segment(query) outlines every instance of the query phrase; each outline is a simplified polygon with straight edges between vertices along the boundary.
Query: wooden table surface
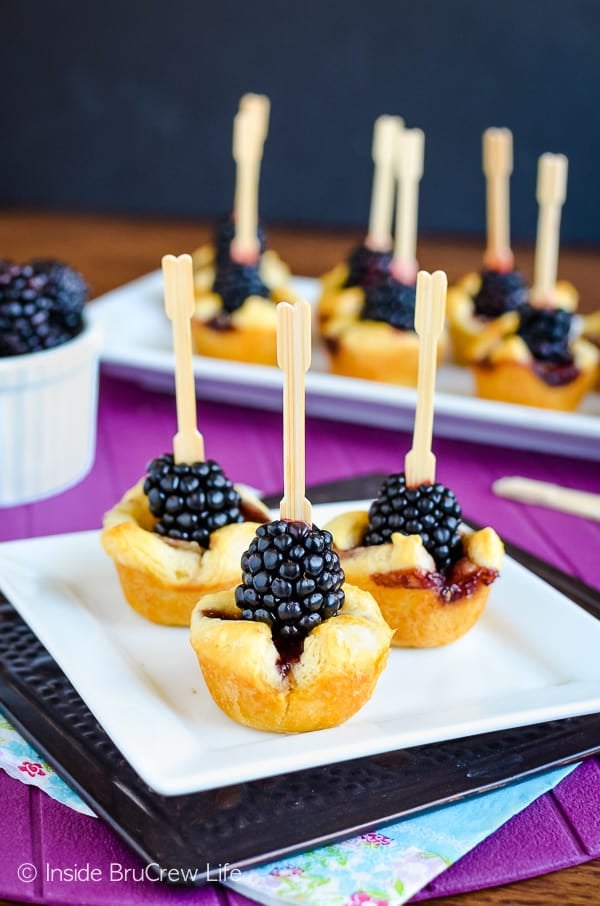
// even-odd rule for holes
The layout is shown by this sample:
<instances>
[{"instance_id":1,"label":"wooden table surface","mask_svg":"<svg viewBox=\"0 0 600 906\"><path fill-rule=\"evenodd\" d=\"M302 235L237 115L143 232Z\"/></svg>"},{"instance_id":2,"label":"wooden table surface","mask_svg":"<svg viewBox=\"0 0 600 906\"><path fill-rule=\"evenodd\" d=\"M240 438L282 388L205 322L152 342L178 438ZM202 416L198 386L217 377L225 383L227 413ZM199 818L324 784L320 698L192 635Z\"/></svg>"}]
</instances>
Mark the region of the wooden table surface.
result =
<instances>
[{"instance_id":1,"label":"wooden table surface","mask_svg":"<svg viewBox=\"0 0 600 906\"><path fill-rule=\"evenodd\" d=\"M162 254L187 252L211 237L211 226L190 221L102 217L48 213L4 212L0 214L0 256L19 261L35 257L59 257L81 270L89 281L95 296L158 267ZM591 906L600 900L600 860L563 871L503 887L446 898L442 902L449 906L531 906L548 905ZM358 231L327 231L274 226L269 228L269 241L295 273L317 276L343 258L352 244L362 237ZM482 240L447 238L420 238L418 251L421 268L446 270L450 281L466 271L480 267ZM597 249L561 249L559 277L574 282L581 293L581 311L600 309L600 296ZM532 247L516 245L516 262L526 277L532 277ZM0 901L0 906L8 906L7 901Z\"/></svg>"}]
</instances>

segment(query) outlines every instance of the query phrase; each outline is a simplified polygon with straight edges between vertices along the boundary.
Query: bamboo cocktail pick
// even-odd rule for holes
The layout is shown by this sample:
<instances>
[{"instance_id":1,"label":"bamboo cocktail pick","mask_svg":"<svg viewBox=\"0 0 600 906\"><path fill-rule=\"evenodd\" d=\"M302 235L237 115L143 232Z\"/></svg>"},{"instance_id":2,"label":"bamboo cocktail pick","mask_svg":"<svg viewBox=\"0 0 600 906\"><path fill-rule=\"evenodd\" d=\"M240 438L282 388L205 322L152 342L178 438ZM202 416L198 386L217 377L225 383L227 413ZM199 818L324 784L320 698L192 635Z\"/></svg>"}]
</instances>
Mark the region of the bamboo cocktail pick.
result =
<instances>
[{"instance_id":1,"label":"bamboo cocktail pick","mask_svg":"<svg viewBox=\"0 0 600 906\"><path fill-rule=\"evenodd\" d=\"M176 398L178 430L173 440L174 463L191 463L204 461L204 443L202 435L197 431L195 386L192 359L192 347L190 322L194 309L194 293L192 260L189 254L179 256L165 255L162 260L165 311L172 324L175 360Z\"/></svg>"},{"instance_id":2,"label":"bamboo cocktail pick","mask_svg":"<svg viewBox=\"0 0 600 906\"><path fill-rule=\"evenodd\" d=\"M423 173L424 157L424 132L419 129L409 129L402 132L397 139L397 156L396 160L398 181L398 190L396 214L396 232L392 265L392 272L399 281L407 285L413 285L416 279L418 266L416 255L419 185Z\"/></svg>"},{"instance_id":3,"label":"bamboo cocktail pick","mask_svg":"<svg viewBox=\"0 0 600 906\"><path fill-rule=\"evenodd\" d=\"M374 167L371 203L368 233L365 243L370 250L384 252L392 249L392 228L394 193L396 144L405 124L400 117L383 115L377 118L374 125L372 152Z\"/></svg>"},{"instance_id":4,"label":"bamboo cocktail pick","mask_svg":"<svg viewBox=\"0 0 600 906\"><path fill-rule=\"evenodd\" d=\"M486 180L487 245L484 257L484 266L505 272L513 268L514 258L510 245L510 199L509 182L513 167L513 149L512 132L505 128L489 128L483 132L483 169Z\"/></svg>"},{"instance_id":5,"label":"bamboo cocktail pick","mask_svg":"<svg viewBox=\"0 0 600 906\"><path fill-rule=\"evenodd\" d=\"M235 233L231 248L232 257L237 261L251 264L257 260L259 253L259 242L257 237L258 215L258 193L259 171L263 148L262 136L264 127L264 122L261 117L257 117L255 108L246 106L234 117L233 155L236 165L236 179L234 221Z\"/></svg>"},{"instance_id":6,"label":"bamboo cocktail pick","mask_svg":"<svg viewBox=\"0 0 600 906\"><path fill-rule=\"evenodd\" d=\"M550 304L554 301L557 273L561 211L566 195L568 161L564 155L545 153L538 159L537 198L539 206L538 224L534 265L534 282L531 294L533 304Z\"/></svg>"},{"instance_id":7,"label":"bamboo cocktail pick","mask_svg":"<svg viewBox=\"0 0 600 906\"><path fill-rule=\"evenodd\" d=\"M251 93L246 93L240 100L239 109L243 111L250 110L255 117L259 125L258 129L262 144L264 145L268 132L270 113L270 100L266 95Z\"/></svg>"},{"instance_id":8,"label":"bamboo cocktail pick","mask_svg":"<svg viewBox=\"0 0 600 906\"><path fill-rule=\"evenodd\" d=\"M417 397L412 449L405 456L405 467L406 483L408 487L415 487L425 483L433 483L435 479L436 458L431 449L432 438L435 382L437 366L437 349L439 338L443 330L447 285L447 278L445 272L437 271L431 275L423 270L417 274L416 292L415 329L419 337L419 355Z\"/></svg>"},{"instance_id":9,"label":"bamboo cocktail pick","mask_svg":"<svg viewBox=\"0 0 600 906\"><path fill-rule=\"evenodd\" d=\"M284 373L283 423L284 493L280 506L281 519L304 522L312 527L312 506L305 496L305 374L310 365L311 353L311 325L310 304L300 301L292 305L283 301L277 305L277 352L278 364Z\"/></svg>"},{"instance_id":10,"label":"bamboo cocktail pick","mask_svg":"<svg viewBox=\"0 0 600 906\"><path fill-rule=\"evenodd\" d=\"M516 476L497 479L492 486L494 493L500 496L526 503L537 504L597 521L600 521L600 495L568 488L551 483Z\"/></svg>"}]
</instances>

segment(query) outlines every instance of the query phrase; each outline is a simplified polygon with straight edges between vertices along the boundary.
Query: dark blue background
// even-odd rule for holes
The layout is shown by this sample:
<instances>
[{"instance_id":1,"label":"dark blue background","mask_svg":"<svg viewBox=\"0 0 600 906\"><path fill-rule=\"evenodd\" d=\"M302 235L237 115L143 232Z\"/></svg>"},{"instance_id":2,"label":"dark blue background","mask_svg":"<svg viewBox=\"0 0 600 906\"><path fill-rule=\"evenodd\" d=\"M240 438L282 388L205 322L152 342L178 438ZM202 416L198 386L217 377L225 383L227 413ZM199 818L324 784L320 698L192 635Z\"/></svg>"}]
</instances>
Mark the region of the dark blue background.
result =
<instances>
[{"instance_id":1,"label":"dark blue background","mask_svg":"<svg viewBox=\"0 0 600 906\"><path fill-rule=\"evenodd\" d=\"M600 83L600 2L596 0L412 0L349 0L345 2L270 0L187 2L48 0L5 0L0 5L0 204L115 212L140 212L208 216L228 209L232 195L231 127L239 96L246 91L266 92L272 99L271 129L265 152L261 190L261 214L267 220L335 225L366 225L371 182L371 124L380 113L397 113L426 132L426 162L421 194L420 225L427 231L480 232L484 225L484 188L480 162L481 131L488 125L508 126L514 131L515 163L512 186L513 236L533 239L536 224L535 177L537 156L544 151L564 152L570 160L568 196L563 216L563 239L600 241L599 197L600 141L598 90Z\"/></svg>"}]
</instances>

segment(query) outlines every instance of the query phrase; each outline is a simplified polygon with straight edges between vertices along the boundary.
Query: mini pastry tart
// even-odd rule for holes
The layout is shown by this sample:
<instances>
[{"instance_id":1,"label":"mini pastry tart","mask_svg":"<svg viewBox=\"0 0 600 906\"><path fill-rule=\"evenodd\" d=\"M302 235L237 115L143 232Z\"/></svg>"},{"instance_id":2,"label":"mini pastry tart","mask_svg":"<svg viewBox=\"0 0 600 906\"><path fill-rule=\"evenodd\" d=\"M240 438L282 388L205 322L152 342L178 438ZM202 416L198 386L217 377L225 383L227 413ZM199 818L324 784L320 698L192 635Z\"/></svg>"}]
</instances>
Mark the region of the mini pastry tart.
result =
<instances>
[{"instance_id":1,"label":"mini pastry tart","mask_svg":"<svg viewBox=\"0 0 600 906\"><path fill-rule=\"evenodd\" d=\"M340 294L340 306L336 315L321 332L328 353L330 371L335 374L413 387L417 385L419 340L415 331L399 329L383 321L362 320L359 316L364 296L363 291L353 287ZM438 363L444 359L447 344L446 338L442 336L438 348Z\"/></svg>"},{"instance_id":2,"label":"mini pastry tart","mask_svg":"<svg viewBox=\"0 0 600 906\"><path fill-rule=\"evenodd\" d=\"M348 297L350 291L350 300L354 295L358 300L357 311L360 311L364 297L362 290L358 287L345 287L349 274L348 264L341 262L320 278L322 290L317 306L317 320L320 328L324 328L336 314L340 305L344 306L344 302Z\"/></svg>"},{"instance_id":3,"label":"mini pastry tart","mask_svg":"<svg viewBox=\"0 0 600 906\"><path fill-rule=\"evenodd\" d=\"M132 608L147 619L164 625L189 626L191 611L201 595L228 587L238 579L240 558L254 534L258 524L269 520L269 512L260 501L241 487L235 486L242 498L242 513L247 521L227 525L212 532L208 549L204 550L196 542L166 540L152 530L157 521L151 513L141 480L105 515L101 541L104 550L114 561L124 596Z\"/></svg>"},{"instance_id":4,"label":"mini pastry tart","mask_svg":"<svg viewBox=\"0 0 600 906\"><path fill-rule=\"evenodd\" d=\"M335 546L348 581L371 593L377 602L386 621L394 631L392 645L402 647L429 648L448 644L463 636L478 621L487 601L491 585L497 577L503 560L504 547L496 532L489 527L473 533L466 530L462 536L463 555L445 575L437 571L434 560L425 548L419 535L392 534L390 543L362 547L369 520L368 511L355 511L343 514L331 521L325 528L333 534Z\"/></svg>"},{"instance_id":5,"label":"mini pastry tart","mask_svg":"<svg viewBox=\"0 0 600 906\"><path fill-rule=\"evenodd\" d=\"M369 700L388 658L391 633L370 593L346 584L344 604L336 617L326 620L307 635L301 650L279 648L274 644L270 627L263 623L242 619L234 598L235 589L204 596L194 609L191 621L191 642L210 693L218 707L230 718L246 726L273 732L304 732L333 727L349 719Z\"/></svg>"},{"instance_id":6,"label":"mini pastry tart","mask_svg":"<svg viewBox=\"0 0 600 906\"><path fill-rule=\"evenodd\" d=\"M598 370L599 352L591 343L582 339L575 340L569 348L574 360L571 365L559 365L535 359L524 340L519 335L510 335L492 348L483 360L472 366L475 378L476 394L481 398L562 411L572 411L576 409L587 392L593 387Z\"/></svg>"},{"instance_id":7,"label":"mini pastry tart","mask_svg":"<svg viewBox=\"0 0 600 906\"><path fill-rule=\"evenodd\" d=\"M489 350L504 337L516 332L519 323L517 311L508 311L496 318L481 317L475 314L474 299L481 287L482 279L481 275L473 272L466 275L447 290L447 320L453 357L458 364L471 364L485 358ZM576 308L578 301L578 293L570 283L560 281L556 287L556 300L562 308L572 311Z\"/></svg>"},{"instance_id":8,"label":"mini pastry tart","mask_svg":"<svg viewBox=\"0 0 600 906\"><path fill-rule=\"evenodd\" d=\"M293 302L299 297L289 287L290 271L275 252L267 250L260 257L259 276L269 291L269 298L251 294L241 306L231 313L224 311L221 297L212 291L215 277L215 254L213 246L203 246L193 254L195 269L194 276L196 303L191 325L193 346L195 353L211 357L267 365L276 365L276 303L283 301Z\"/></svg>"},{"instance_id":9,"label":"mini pastry tart","mask_svg":"<svg viewBox=\"0 0 600 906\"><path fill-rule=\"evenodd\" d=\"M594 313L582 316L582 337L595 346L600 352L600 311ZM596 389L600 390L600 370L599 368L598 377L596 384Z\"/></svg>"}]
</instances>

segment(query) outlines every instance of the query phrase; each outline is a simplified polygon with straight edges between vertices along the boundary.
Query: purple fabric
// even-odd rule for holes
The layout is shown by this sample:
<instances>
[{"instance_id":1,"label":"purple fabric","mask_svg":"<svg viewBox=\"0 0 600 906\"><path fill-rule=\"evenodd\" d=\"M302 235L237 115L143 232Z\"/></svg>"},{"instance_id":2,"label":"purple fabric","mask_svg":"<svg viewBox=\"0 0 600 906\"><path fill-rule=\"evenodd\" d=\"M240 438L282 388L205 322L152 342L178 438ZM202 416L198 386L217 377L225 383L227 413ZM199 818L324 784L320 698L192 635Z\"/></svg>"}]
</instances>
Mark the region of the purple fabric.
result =
<instances>
[{"instance_id":1,"label":"purple fabric","mask_svg":"<svg viewBox=\"0 0 600 906\"><path fill-rule=\"evenodd\" d=\"M2 817L0 824L0 896L27 902L63 903L182 904L187 902L205 906L249 903L246 899L210 885L201 892L179 890L148 882L58 883L38 878L32 885L18 881L15 868L23 861L57 866L118 864L139 869L139 861L99 822L74 813L0 773ZM490 490L493 480L504 475L524 475L600 493L598 463L441 439L434 444L438 462L438 478L456 491L467 517L493 525L503 536L600 588L600 524L536 507L526 506L496 498ZM168 450L176 429L174 399L104 375L101 384L97 457L92 472L79 486L49 501L1 511L0 541L98 528L103 514L143 473L149 459ZM534 875L600 856L600 765L592 760L566 779L554 793L545 796L442 875L419 898L465 891ZM199 426L205 437L207 456L217 459L231 478L272 493L282 486L281 416L277 413L246 409L200 400L198 407ZM411 440L407 434L310 418L307 424L307 483L314 483L375 471L400 471Z\"/></svg>"}]
</instances>

